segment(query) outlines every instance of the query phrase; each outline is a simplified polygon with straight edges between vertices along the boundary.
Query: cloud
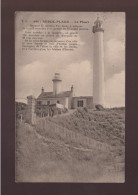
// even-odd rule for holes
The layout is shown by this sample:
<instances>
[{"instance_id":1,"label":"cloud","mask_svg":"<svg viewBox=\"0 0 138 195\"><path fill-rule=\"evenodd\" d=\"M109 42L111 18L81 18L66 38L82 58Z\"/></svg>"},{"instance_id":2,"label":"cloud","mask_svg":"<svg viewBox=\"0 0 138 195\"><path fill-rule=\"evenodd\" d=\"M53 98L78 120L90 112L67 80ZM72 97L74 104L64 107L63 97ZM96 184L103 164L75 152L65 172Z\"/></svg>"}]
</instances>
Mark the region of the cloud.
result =
<instances>
[{"instance_id":1,"label":"cloud","mask_svg":"<svg viewBox=\"0 0 138 195\"><path fill-rule=\"evenodd\" d=\"M52 77L52 72L51 74L52 66L48 66L48 65L39 61L35 61L35 62L28 64L24 66L19 66L21 67L16 68L16 97L25 97L28 95L33 95L37 96L40 92L40 90L42 86L46 88L44 89L50 90L51 86L51 85L49 82L49 77L53 78Z\"/></svg>"},{"instance_id":2,"label":"cloud","mask_svg":"<svg viewBox=\"0 0 138 195\"><path fill-rule=\"evenodd\" d=\"M119 73L114 75L114 76L106 81L105 86L105 103L106 107L114 107L125 106L125 71L123 71Z\"/></svg>"},{"instance_id":3,"label":"cloud","mask_svg":"<svg viewBox=\"0 0 138 195\"><path fill-rule=\"evenodd\" d=\"M124 70L125 60L125 45L124 41L123 41L116 39L110 39L110 40L106 42L105 47L105 71L106 77L107 79L113 75L113 74L121 71Z\"/></svg>"},{"instance_id":4,"label":"cloud","mask_svg":"<svg viewBox=\"0 0 138 195\"><path fill-rule=\"evenodd\" d=\"M121 41L117 39L110 39L107 43L107 45L110 50L110 52L114 53L115 51L115 54L119 54L120 51L124 51L125 47L124 43Z\"/></svg>"},{"instance_id":5,"label":"cloud","mask_svg":"<svg viewBox=\"0 0 138 195\"><path fill-rule=\"evenodd\" d=\"M52 91L52 79L55 72L59 72L61 74L62 82L62 89L65 90L70 90L71 84L72 86L73 83L74 87L75 96L83 96L92 95L92 68L90 62L86 60L79 63L72 63L67 66L67 64L64 68L62 67L58 69L53 69L53 66L48 66L44 63L39 62L41 61L36 61L32 63L22 67L19 67L16 72L16 97L19 98L25 98L29 95L35 95L36 98L40 93L42 85L46 91ZM109 79L105 82L105 104L107 107L124 106L125 102L125 72L123 71L119 73L114 75Z\"/></svg>"},{"instance_id":6,"label":"cloud","mask_svg":"<svg viewBox=\"0 0 138 195\"><path fill-rule=\"evenodd\" d=\"M16 97L25 97L28 95L34 95L37 97L40 93L42 85L45 89L45 91L52 91L52 78L55 72L60 72L62 77L63 83L63 90L69 90L73 83L76 96L83 95L92 95L92 70L91 66L92 62L92 55L93 35L91 29L97 13L78 13L60 13L56 12L46 13L33 13L29 12L27 13L23 13L16 23L19 23L16 26ZM35 51L21 51L21 35L22 25L20 21L23 18L31 22L35 18L40 20L44 19L44 16L47 20L54 19L65 19L73 21L82 19L91 22L85 26L89 29L87 32L82 30L78 34L76 39L79 43L79 47L73 51L67 51L61 52L51 51L45 52ZM107 17L103 25L105 30L104 35L104 47L105 69L106 91L106 104L110 106L123 105L124 103L124 75L125 61L125 20L124 13L106 12L101 14L101 18L103 14ZM68 40L72 41L72 36ZM69 30L68 34L71 32ZM76 31L71 31L74 33Z\"/></svg>"},{"instance_id":7,"label":"cloud","mask_svg":"<svg viewBox=\"0 0 138 195\"><path fill-rule=\"evenodd\" d=\"M69 88L72 84L74 85L75 95L77 96L84 95L92 95L92 70L90 62L87 60L86 60L79 63L71 63L71 64L67 66L67 68L61 70L61 73L64 77L65 82L63 82L63 88L65 89Z\"/></svg>"},{"instance_id":8,"label":"cloud","mask_svg":"<svg viewBox=\"0 0 138 195\"><path fill-rule=\"evenodd\" d=\"M92 76L91 65L89 61L83 61L80 63L71 63L71 64L55 68L55 66L51 64L51 66L47 65L46 64L39 61L35 61L35 62L16 68L16 97L20 98L25 97L29 95L34 95L37 97L40 93L41 87L43 86L46 92L47 91L52 91L52 79L55 72L59 72L61 74L62 80L62 86L63 90L70 90L70 88L72 84L74 85L75 95L92 95Z\"/></svg>"}]
</instances>

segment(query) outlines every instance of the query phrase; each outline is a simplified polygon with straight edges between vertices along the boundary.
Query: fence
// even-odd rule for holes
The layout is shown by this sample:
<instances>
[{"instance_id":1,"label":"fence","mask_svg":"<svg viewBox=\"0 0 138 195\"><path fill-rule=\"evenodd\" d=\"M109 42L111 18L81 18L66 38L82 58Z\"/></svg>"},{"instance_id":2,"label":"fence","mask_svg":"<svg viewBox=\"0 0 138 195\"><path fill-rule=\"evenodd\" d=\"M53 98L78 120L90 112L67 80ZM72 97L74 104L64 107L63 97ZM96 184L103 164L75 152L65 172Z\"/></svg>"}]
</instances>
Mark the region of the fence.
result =
<instances>
[{"instance_id":1,"label":"fence","mask_svg":"<svg viewBox=\"0 0 138 195\"><path fill-rule=\"evenodd\" d=\"M96 140L83 135L77 132L72 131L67 129L68 128L62 127L52 122L45 118L40 118L42 119L37 119L36 123L35 127L36 126L37 131L41 131L42 134L46 136L49 136L53 138L57 137L62 140L63 140L67 143L71 143L71 142L78 145L82 145L84 147L90 148L102 151L103 152L110 152L120 150L124 150L124 147L118 146L112 146L108 144L97 141Z\"/></svg>"}]
</instances>

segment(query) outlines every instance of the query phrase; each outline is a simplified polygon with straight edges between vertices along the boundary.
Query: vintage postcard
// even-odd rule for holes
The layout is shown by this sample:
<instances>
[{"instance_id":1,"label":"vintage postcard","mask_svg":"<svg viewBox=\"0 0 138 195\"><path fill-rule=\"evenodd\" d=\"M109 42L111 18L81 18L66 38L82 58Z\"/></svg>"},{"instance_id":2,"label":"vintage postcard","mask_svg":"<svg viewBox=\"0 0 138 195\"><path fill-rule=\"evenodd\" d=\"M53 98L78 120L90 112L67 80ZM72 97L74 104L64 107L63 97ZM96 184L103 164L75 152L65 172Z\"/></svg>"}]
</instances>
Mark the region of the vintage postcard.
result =
<instances>
[{"instance_id":1,"label":"vintage postcard","mask_svg":"<svg viewBox=\"0 0 138 195\"><path fill-rule=\"evenodd\" d=\"M16 175L15 182L44 182L97 183L125 183L125 12L31 12L17 11L15 14L15 90L16 118L16 157L15 161Z\"/></svg>"}]
</instances>

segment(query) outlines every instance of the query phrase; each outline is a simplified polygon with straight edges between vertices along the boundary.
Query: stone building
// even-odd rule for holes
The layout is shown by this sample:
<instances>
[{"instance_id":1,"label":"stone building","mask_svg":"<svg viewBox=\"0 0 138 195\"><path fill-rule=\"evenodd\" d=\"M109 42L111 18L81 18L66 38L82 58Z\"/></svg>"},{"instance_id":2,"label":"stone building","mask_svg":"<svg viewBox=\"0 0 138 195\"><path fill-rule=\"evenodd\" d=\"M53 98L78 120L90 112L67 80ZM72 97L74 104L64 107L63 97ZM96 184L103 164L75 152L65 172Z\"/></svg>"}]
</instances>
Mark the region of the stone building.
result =
<instances>
[{"instance_id":1,"label":"stone building","mask_svg":"<svg viewBox=\"0 0 138 195\"><path fill-rule=\"evenodd\" d=\"M32 123L30 124L35 124L36 120L36 112L35 108L36 104L36 101L34 96L30 95L31 96L27 96L27 105L25 117L26 121Z\"/></svg>"},{"instance_id":2,"label":"stone building","mask_svg":"<svg viewBox=\"0 0 138 195\"><path fill-rule=\"evenodd\" d=\"M73 97L72 100L72 108L74 109L80 107L93 108L93 97L91 96L80 96L78 97Z\"/></svg>"},{"instance_id":3,"label":"stone building","mask_svg":"<svg viewBox=\"0 0 138 195\"><path fill-rule=\"evenodd\" d=\"M54 77L52 81L53 81L53 91L51 92L45 92L43 88L42 87L41 93L36 100L36 105L40 107L44 107L42 106L47 105L59 104L63 105L65 108L70 109L74 109L79 107L83 107L92 108L93 104L93 100L92 96L86 96L74 97L74 89L72 85L71 88L69 91L62 91L61 84L62 81L59 73L55 73Z\"/></svg>"}]
</instances>

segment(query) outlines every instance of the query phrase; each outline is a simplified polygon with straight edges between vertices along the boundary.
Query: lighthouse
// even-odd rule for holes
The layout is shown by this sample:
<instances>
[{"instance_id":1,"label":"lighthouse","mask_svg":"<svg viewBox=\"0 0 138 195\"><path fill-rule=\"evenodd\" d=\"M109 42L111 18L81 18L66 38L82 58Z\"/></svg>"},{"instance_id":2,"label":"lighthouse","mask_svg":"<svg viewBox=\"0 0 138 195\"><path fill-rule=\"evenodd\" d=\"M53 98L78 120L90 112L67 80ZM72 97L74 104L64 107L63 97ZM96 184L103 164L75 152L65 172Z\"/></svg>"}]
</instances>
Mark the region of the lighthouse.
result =
<instances>
[{"instance_id":1,"label":"lighthouse","mask_svg":"<svg viewBox=\"0 0 138 195\"><path fill-rule=\"evenodd\" d=\"M54 77L52 81L53 81L53 93L55 96L61 92L61 85L62 79L61 81L60 74L59 73L55 73Z\"/></svg>"},{"instance_id":2,"label":"lighthouse","mask_svg":"<svg viewBox=\"0 0 138 195\"><path fill-rule=\"evenodd\" d=\"M100 104L100 105L104 106L104 96L105 92L104 85L104 55L103 40L104 30L102 26L103 21L102 23L98 16L95 22L94 21L93 32L94 36L94 40L93 47L94 45L93 52L94 50L93 55L94 53L93 58L93 101L94 105Z\"/></svg>"}]
</instances>

